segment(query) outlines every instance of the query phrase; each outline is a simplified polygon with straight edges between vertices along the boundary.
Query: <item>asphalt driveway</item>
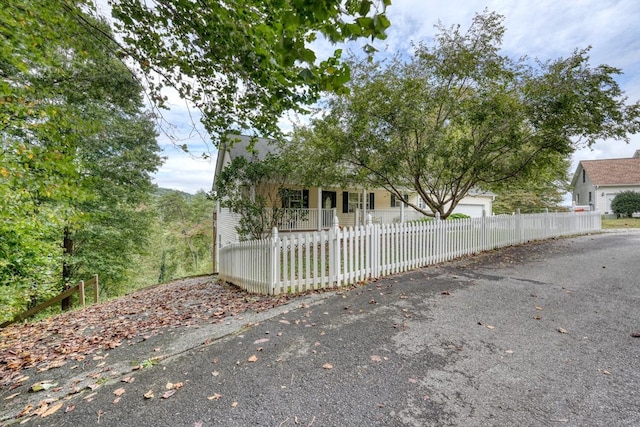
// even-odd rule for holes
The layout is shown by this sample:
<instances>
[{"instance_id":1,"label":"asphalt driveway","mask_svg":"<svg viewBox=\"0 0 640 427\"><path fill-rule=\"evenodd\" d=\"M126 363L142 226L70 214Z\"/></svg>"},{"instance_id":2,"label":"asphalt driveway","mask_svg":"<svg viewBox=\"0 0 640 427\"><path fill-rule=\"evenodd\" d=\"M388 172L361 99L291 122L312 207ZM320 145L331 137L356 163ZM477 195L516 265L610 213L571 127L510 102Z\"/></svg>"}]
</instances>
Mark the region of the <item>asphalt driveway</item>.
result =
<instances>
[{"instance_id":1,"label":"asphalt driveway","mask_svg":"<svg viewBox=\"0 0 640 427\"><path fill-rule=\"evenodd\" d=\"M61 408L44 418L35 416L25 425L186 426L559 426L640 425L640 338L632 336L640 331L640 232L595 235L563 239L505 249L380 280L352 290L311 296L258 315L246 315L222 325L212 325L175 335L161 337L149 347L145 367L132 371L136 363L124 348L114 350L106 360L114 366L112 379L95 390L85 390L66 397Z\"/></svg>"}]
</instances>

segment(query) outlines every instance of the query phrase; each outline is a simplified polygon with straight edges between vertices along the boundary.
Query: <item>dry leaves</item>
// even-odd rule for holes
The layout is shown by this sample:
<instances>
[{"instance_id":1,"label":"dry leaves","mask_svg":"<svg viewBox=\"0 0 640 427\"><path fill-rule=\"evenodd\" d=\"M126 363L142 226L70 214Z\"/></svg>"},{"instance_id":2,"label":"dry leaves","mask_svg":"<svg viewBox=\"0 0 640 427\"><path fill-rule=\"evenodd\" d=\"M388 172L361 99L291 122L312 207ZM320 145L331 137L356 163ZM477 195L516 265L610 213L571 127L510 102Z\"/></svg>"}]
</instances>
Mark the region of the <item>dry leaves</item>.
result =
<instances>
[{"instance_id":1,"label":"dry leaves","mask_svg":"<svg viewBox=\"0 0 640 427\"><path fill-rule=\"evenodd\" d=\"M254 355L250 356L247 360L249 362L253 363L257 361L258 359L256 355Z\"/></svg>"},{"instance_id":2,"label":"dry leaves","mask_svg":"<svg viewBox=\"0 0 640 427\"><path fill-rule=\"evenodd\" d=\"M205 322L220 322L224 318L237 315L248 310L260 312L286 303L292 297L285 295L276 297L251 295L249 299L247 293L235 288L215 283L213 278L191 278L139 291L123 297L59 315L33 323L21 323L10 325L2 330L3 345L0 349L0 386L11 386L13 374L27 368L34 367L41 372L62 366L69 360L95 363L103 361L105 356L94 357L96 350L116 348L126 341L133 343L138 339L149 338L165 328L195 325Z\"/></svg>"},{"instance_id":3,"label":"dry leaves","mask_svg":"<svg viewBox=\"0 0 640 427\"><path fill-rule=\"evenodd\" d=\"M207 399L210 400L219 400L222 396L222 395L218 393L214 393L213 395L208 397Z\"/></svg>"},{"instance_id":4,"label":"dry leaves","mask_svg":"<svg viewBox=\"0 0 640 427\"><path fill-rule=\"evenodd\" d=\"M325 369L330 370L328 369L333 369L333 365L329 363L325 363L321 366Z\"/></svg>"},{"instance_id":5,"label":"dry leaves","mask_svg":"<svg viewBox=\"0 0 640 427\"><path fill-rule=\"evenodd\" d=\"M176 390L174 389L170 390L169 390L162 394L162 399L167 399L174 395L176 392Z\"/></svg>"},{"instance_id":6,"label":"dry leaves","mask_svg":"<svg viewBox=\"0 0 640 427\"><path fill-rule=\"evenodd\" d=\"M44 418L51 415L56 412L63 406L63 402L60 402L55 405L48 408L45 412L41 414L41 417Z\"/></svg>"},{"instance_id":7,"label":"dry leaves","mask_svg":"<svg viewBox=\"0 0 640 427\"><path fill-rule=\"evenodd\" d=\"M53 382L48 380L46 381L41 381L34 384L30 387L29 391L36 392L46 390L48 390L57 386L58 384L57 382Z\"/></svg>"},{"instance_id":8,"label":"dry leaves","mask_svg":"<svg viewBox=\"0 0 640 427\"><path fill-rule=\"evenodd\" d=\"M559 328L558 326L557 331L562 334L566 334L568 333L567 330L564 329L560 327Z\"/></svg>"}]
</instances>

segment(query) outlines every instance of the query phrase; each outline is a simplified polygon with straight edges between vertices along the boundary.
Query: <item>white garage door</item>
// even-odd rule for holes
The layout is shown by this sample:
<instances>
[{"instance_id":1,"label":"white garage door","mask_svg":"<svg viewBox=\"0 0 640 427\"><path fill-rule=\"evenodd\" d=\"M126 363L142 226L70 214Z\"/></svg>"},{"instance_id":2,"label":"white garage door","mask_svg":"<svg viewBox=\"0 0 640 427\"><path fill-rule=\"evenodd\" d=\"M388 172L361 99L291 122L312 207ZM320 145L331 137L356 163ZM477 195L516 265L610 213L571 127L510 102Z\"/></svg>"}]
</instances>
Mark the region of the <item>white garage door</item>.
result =
<instances>
[{"instance_id":1,"label":"white garage door","mask_svg":"<svg viewBox=\"0 0 640 427\"><path fill-rule=\"evenodd\" d=\"M482 217L483 206L481 205L464 204L460 204L456 206L453 212L456 213L461 213L469 216L473 218Z\"/></svg>"}]
</instances>

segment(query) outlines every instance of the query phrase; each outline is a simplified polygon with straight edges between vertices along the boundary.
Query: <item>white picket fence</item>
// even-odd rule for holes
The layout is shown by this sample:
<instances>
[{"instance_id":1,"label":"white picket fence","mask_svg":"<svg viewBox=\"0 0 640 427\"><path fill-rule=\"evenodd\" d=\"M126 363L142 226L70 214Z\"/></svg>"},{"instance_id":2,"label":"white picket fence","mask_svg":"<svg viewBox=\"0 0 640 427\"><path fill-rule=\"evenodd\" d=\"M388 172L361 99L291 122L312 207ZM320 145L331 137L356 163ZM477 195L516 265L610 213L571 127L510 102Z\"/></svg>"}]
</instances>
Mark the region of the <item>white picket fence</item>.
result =
<instances>
[{"instance_id":1,"label":"white picket fence","mask_svg":"<svg viewBox=\"0 0 640 427\"><path fill-rule=\"evenodd\" d=\"M219 278L252 292L265 294L294 293L314 289L342 286L439 263L479 252L541 239L594 232L601 230L601 215L597 212L578 213L552 213L488 217L398 224L375 224L370 221L367 225L342 229L338 226L336 217L332 229L306 233L284 234L274 229L271 238L235 243L219 249Z\"/></svg>"}]
</instances>

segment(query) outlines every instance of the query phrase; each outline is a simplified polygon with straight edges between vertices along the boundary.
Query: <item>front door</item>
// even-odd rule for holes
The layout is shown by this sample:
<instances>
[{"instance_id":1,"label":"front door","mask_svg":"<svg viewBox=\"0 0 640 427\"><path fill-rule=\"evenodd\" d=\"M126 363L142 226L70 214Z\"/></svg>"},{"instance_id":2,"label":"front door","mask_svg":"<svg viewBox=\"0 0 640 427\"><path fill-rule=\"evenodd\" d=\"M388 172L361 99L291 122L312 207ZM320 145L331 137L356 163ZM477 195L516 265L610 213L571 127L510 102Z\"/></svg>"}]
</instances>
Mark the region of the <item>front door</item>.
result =
<instances>
[{"instance_id":1,"label":"front door","mask_svg":"<svg viewBox=\"0 0 640 427\"><path fill-rule=\"evenodd\" d=\"M322 212L323 218L322 222L324 227L329 227L333 224L333 219L331 209L337 208L337 193L334 191L326 191L322 190Z\"/></svg>"},{"instance_id":2,"label":"front door","mask_svg":"<svg viewBox=\"0 0 640 427\"><path fill-rule=\"evenodd\" d=\"M606 203L604 211L605 214L612 213L611 205L614 198L615 198L616 194L607 193L606 196Z\"/></svg>"}]
</instances>

